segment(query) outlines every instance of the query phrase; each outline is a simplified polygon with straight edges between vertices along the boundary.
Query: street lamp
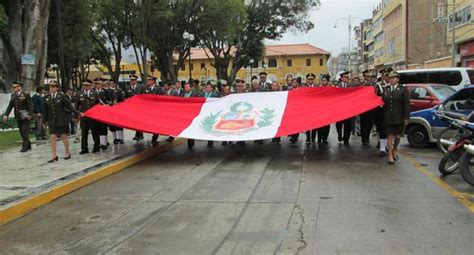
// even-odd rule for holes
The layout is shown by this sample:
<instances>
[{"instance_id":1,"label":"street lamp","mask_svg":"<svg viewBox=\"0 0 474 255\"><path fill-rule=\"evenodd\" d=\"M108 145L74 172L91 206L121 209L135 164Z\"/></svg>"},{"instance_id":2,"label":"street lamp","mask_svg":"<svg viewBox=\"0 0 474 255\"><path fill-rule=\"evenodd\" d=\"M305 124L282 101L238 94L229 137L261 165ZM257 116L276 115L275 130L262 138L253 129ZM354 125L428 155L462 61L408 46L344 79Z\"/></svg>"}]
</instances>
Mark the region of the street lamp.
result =
<instances>
[{"instance_id":1,"label":"street lamp","mask_svg":"<svg viewBox=\"0 0 474 255\"><path fill-rule=\"evenodd\" d=\"M255 61L253 60L255 59L251 59L249 60L250 68L250 84L252 82L252 78L253 74L252 71L252 67Z\"/></svg>"},{"instance_id":2,"label":"street lamp","mask_svg":"<svg viewBox=\"0 0 474 255\"><path fill-rule=\"evenodd\" d=\"M349 17L344 17L337 19L334 25L334 28L337 28L337 25L339 21L344 20L348 23L348 54L350 57L351 51L351 44L352 26L353 28L352 22L357 19L362 20L361 18L357 17L353 17L350 15L347 16ZM351 63L349 58L347 63L349 70L350 72L351 70Z\"/></svg>"},{"instance_id":3,"label":"street lamp","mask_svg":"<svg viewBox=\"0 0 474 255\"><path fill-rule=\"evenodd\" d=\"M189 82L192 83L192 75L191 64L192 66L191 59L191 44L193 40L194 42L194 35L189 33L185 31L182 36L184 40L188 41L189 60Z\"/></svg>"}]
</instances>

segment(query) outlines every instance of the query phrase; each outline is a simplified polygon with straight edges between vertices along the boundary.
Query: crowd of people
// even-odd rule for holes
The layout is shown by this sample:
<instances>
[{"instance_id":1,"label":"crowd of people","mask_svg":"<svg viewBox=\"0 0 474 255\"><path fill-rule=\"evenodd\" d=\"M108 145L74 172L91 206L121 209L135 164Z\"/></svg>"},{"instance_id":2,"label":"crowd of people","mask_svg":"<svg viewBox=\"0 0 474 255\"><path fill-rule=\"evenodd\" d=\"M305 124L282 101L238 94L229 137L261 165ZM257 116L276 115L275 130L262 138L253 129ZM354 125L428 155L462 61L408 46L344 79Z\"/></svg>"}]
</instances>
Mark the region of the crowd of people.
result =
<instances>
[{"instance_id":1,"label":"crowd of people","mask_svg":"<svg viewBox=\"0 0 474 255\"><path fill-rule=\"evenodd\" d=\"M89 153L88 138L90 132L93 140L92 154L109 148L108 132L112 132L113 144L119 145L124 143L124 137L123 128L104 124L84 116L84 112L98 104L111 106L135 95L142 94L151 94L182 97L203 97L207 98L218 97L223 97L233 93L289 91L304 87L334 86L344 88L359 86L369 86L374 88L376 94L384 100L384 106L369 111L360 115L360 133L363 146L368 144L375 125L378 136L379 155L383 157L387 156L389 164L394 164L398 159L398 146L404 133L404 128L409 119L410 108L408 91L404 86L399 84L399 77L397 73L387 69L381 71L378 81L370 71L364 71L362 79L358 77L350 79L350 72L341 72L337 81L331 81L330 75L321 75L318 85L315 81L317 76L312 73L306 75L306 84L300 84L298 79L289 77L283 85L276 81L267 82L267 73L261 72L258 78L247 84L241 79L236 79L233 84L227 84L216 88L210 82L201 87L198 80L183 85L182 82L158 84L156 77L150 76L144 85L140 84L136 75L131 75L129 84L122 90L114 80L105 80L97 78L93 81L87 79L82 81L82 90L77 92L68 88L64 94L54 80L49 85L49 92L45 92L41 87L37 89L35 95L31 98L28 92L24 91L21 83L15 82L12 87L13 91L9 105L3 115L5 123L12 109L23 141L21 152L25 152L31 149L31 143L29 137L30 121L34 119L37 124L35 133L37 139L45 139L46 125L49 129L51 146L51 158L48 162L52 163L59 160L56 150L56 144L59 139L64 143L65 153L64 161L72 157L69 148L68 134L76 133L78 122L80 127L81 154ZM330 131L330 125L306 131L306 144L316 143L327 144ZM351 134L354 129L354 117L335 124L339 142L348 146ZM145 135L137 130L133 139L137 141L143 140ZM155 148L158 144L159 134L153 134L151 143ZM290 143L297 143L300 134L294 134L289 137ZM188 139L188 148L192 149L195 143L194 139ZM282 138L273 138L271 143L280 143ZM214 147L214 141L207 141L207 147ZM256 140L255 144L263 144L264 140ZM227 145L231 142L222 142L222 147ZM172 142L174 137L168 137L167 141ZM240 141L238 145L245 145L245 141Z\"/></svg>"}]
</instances>

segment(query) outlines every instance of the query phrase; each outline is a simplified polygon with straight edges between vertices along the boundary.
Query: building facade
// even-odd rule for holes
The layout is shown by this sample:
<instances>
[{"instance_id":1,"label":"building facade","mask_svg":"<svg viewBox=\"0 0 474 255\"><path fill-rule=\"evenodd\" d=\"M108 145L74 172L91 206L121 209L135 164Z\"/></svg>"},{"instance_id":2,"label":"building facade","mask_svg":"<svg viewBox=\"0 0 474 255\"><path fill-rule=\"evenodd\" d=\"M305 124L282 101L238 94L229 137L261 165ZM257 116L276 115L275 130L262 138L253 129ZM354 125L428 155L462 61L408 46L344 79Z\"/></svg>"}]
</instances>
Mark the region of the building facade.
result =
<instances>
[{"instance_id":1,"label":"building facade","mask_svg":"<svg viewBox=\"0 0 474 255\"><path fill-rule=\"evenodd\" d=\"M474 21L472 17L472 13L474 4L474 0L448 0L447 11L448 24L447 29L447 44L452 45L453 33L454 31L454 45L456 53L455 62L456 66L469 67L474 68Z\"/></svg>"}]
</instances>

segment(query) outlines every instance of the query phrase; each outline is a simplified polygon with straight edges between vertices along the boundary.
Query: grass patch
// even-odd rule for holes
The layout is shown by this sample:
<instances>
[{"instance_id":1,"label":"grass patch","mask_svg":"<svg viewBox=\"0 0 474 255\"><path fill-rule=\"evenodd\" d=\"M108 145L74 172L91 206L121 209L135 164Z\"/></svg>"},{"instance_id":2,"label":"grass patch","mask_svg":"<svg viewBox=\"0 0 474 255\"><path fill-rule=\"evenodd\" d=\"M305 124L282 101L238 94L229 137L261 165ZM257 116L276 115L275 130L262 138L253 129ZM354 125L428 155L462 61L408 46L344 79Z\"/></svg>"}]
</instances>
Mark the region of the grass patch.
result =
<instances>
[{"instance_id":1,"label":"grass patch","mask_svg":"<svg viewBox=\"0 0 474 255\"><path fill-rule=\"evenodd\" d=\"M20 148L22 144L22 140L20 134L18 130L13 130L15 131L10 131L0 132L0 151L8 150L8 149L16 147Z\"/></svg>"}]
</instances>

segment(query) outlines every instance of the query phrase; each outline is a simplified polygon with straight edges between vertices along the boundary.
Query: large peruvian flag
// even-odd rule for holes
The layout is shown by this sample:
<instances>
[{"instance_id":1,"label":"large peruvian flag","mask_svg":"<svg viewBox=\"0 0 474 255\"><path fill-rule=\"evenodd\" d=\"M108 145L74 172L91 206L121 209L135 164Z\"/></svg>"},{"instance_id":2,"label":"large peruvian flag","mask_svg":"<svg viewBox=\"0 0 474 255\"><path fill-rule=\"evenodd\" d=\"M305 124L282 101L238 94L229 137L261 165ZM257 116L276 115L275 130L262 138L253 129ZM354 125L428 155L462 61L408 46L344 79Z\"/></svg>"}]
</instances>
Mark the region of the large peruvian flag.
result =
<instances>
[{"instance_id":1,"label":"large peruvian flag","mask_svg":"<svg viewBox=\"0 0 474 255\"><path fill-rule=\"evenodd\" d=\"M87 111L84 115L101 122L129 129L151 133L203 140L226 141L237 141L265 139L290 135L317 128L349 118L383 105L382 101L375 93L373 87L342 88L332 87L322 87L318 88L299 88L292 91L234 94L221 98L185 98L155 95L137 95L111 107L98 105Z\"/></svg>"}]
</instances>

